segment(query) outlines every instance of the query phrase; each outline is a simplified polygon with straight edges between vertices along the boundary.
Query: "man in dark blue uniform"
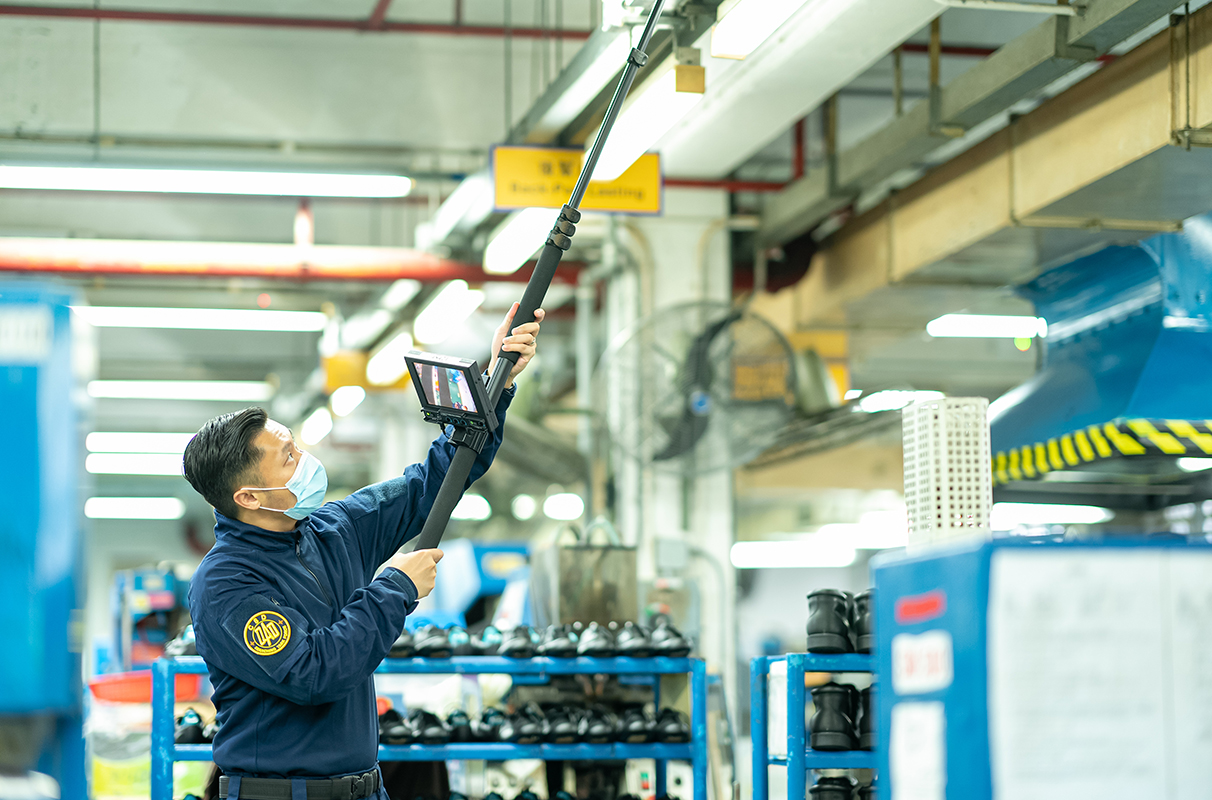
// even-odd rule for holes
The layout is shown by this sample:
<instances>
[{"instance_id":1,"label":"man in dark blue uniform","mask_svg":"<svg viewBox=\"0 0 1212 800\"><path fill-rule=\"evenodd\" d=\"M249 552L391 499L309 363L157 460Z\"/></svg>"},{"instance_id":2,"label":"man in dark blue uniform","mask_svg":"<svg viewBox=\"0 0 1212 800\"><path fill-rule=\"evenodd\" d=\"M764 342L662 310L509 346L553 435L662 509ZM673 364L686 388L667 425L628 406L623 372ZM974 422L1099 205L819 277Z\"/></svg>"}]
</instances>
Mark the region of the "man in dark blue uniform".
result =
<instances>
[{"instance_id":1,"label":"man in dark blue uniform","mask_svg":"<svg viewBox=\"0 0 1212 800\"><path fill-rule=\"evenodd\" d=\"M399 548L421 530L455 450L444 432L431 446L425 462L407 467L403 476L367 487L339 501L323 503L328 481L319 460L298 449L289 430L256 407L211 419L191 440L184 453L184 476L216 509L216 545L203 560L190 584L189 599L198 651L209 668L220 726L214 740L213 762L223 771L219 796L247 800L387 799L377 768L378 727L373 673L403 628L406 617L433 588L440 549L398 554ZM501 424L478 458L467 485L487 471L502 438L505 412L514 393L513 379L533 357L542 311L536 312L536 321L510 330L516 303L494 336L492 371L500 348L520 353L495 412Z\"/></svg>"}]
</instances>

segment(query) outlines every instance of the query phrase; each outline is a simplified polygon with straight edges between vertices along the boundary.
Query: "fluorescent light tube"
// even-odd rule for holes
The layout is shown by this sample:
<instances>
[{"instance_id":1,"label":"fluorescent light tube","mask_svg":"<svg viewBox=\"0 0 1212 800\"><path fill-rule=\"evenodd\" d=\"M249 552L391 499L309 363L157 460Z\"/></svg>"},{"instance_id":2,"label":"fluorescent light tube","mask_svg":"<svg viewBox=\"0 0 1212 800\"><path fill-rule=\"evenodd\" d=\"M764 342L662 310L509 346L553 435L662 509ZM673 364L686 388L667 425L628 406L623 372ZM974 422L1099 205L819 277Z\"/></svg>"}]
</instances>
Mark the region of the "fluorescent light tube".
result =
<instances>
[{"instance_id":1,"label":"fluorescent light tube","mask_svg":"<svg viewBox=\"0 0 1212 800\"><path fill-rule=\"evenodd\" d=\"M943 392L931 391L887 390L874 393L862 398L858 404L860 410L867 413L874 413L892 410L899 410L915 403L944 398Z\"/></svg>"},{"instance_id":2,"label":"fluorescent light tube","mask_svg":"<svg viewBox=\"0 0 1212 800\"><path fill-rule=\"evenodd\" d=\"M578 494L565 492L551 495L543 502L543 514L551 519L566 521L578 519L584 514L584 501Z\"/></svg>"},{"instance_id":3,"label":"fluorescent light tube","mask_svg":"<svg viewBox=\"0 0 1212 800\"><path fill-rule=\"evenodd\" d=\"M434 296L416 318L413 331L416 340L428 344L438 344L453 334L484 301L483 291L469 289L467 283L462 280L453 280Z\"/></svg>"},{"instance_id":4,"label":"fluorescent light tube","mask_svg":"<svg viewBox=\"0 0 1212 800\"><path fill-rule=\"evenodd\" d=\"M1015 503L1000 502L993 505L991 510L990 525L991 529L999 531L1008 531L1020 526L1082 524L1095 524L1111 520L1115 513L1104 507L1082 505Z\"/></svg>"},{"instance_id":5,"label":"fluorescent light tube","mask_svg":"<svg viewBox=\"0 0 1212 800\"><path fill-rule=\"evenodd\" d=\"M301 424L300 437L304 445L314 446L324 439L331 431L333 427L333 418L327 407L319 407Z\"/></svg>"},{"instance_id":6,"label":"fluorescent light tube","mask_svg":"<svg viewBox=\"0 0 1212 800\"><path fill-rule=\"evenodd\" d=\"M376 198L404 197L411 192L415 181L405 176L381 174L308 173L234 170L173 169L13 165L0 165L0 188L13 189L236 195L308 197L343 197Z\"/></svg>"},{"instance_id":7,"label":"fluorescent light tube","mask_svg":"<svg viewBox=\"0 0 1212 800\"><path fill-rule=\"evenodd\" d=\"M261 381L194 381L120 380L95 380L88 383L88 394L95 398L179 400L247 402L258 402L268 400L273 394L273 389L268 383Z\"/></svg>"},{"instance_id":8,"label":"fluorescent light tube","mask_svg":"<svg viewBox=\"0 0 1212 800\"><path fill-rule=\"evenodd\" d=\"M490 503L480 494L468 493L462 497L451 514L451 518L457 520L480 521L488 519L492 513Z\"/></svg>"},{"instance_id":9,"label":"fluorescent light tube","mask_svg":"<svg viewBox=\"0 0 1212 800\"><path fill-rule=\"evenodd\" d=\"M86 438L86 447L91 452L126 453L170 453L181 455L189 441L194 437L194 433L123 432L122 432L90 432Z\"/></svg>"},{"instance_id":10,"label":"fluorescent light tube","mask_svg":"<svg viewBox=\"0 0 1212 800\"><path fill-rule=\"evenodd\" d=\"M86 500L84 509L86 517L92 519L124 519L169 520L181 519L185 512L185 503L176 497L93 497Z\"/></svg>"},{"instance_id":11,"label":"fluorescent light tube","mask_svg":"<svg viewBox=\"0 0 1212 800\"><path fill-rule=\"evenodd\" d=\"M1047 336L1047 325L1044 318L1029 316L959 314L946 314L927 324L927 332L930 336L938 338L1031 338Z\"/></svg>"},{"instance_id":12,"label":"fluorescent light tube","mask_svg":"<svg viewBox=\"0 0 1212 800\"><path fill-rule=\"evenodd\" d=\"M555 209L541 208L527 208L513 213L497 228L484 251L483 266L485 272L495 274L510 274L516 271L531 258L543 246L559 212Z\"/></svg>"},{"instance_id":13,"label":"fluorescent light tube","mask_svg":"<svg viewBox=\"0 0 1212 800\"><path fill-rule=\"evenodd\" d=\"M717 10L717 22L711 33L711 56L718 58L743 59L755 50L804 5L805 0L737 0L731 3L722 3Z\"/></svg>"},{"instance_id":14,"label":"fluorescent light tube","mask_svg":"<svg viewBox=\"0 0 1212 800\"><path fill-rule=\"evenodd\" d=\"M843 399L847 401L857 399L861 397L864 391L860 389L851 389L846 391Z\"/></svg>"},{"instance_id":15,"label":"fluorescent light tube","mask_svg":"<svg viewBox=\"0 0 1212 800\"><path fill-rule=\"evenodd\" d=\"M598 181L609 181L618 178L643 154L651 148L704 97L701 82L698 91L677 91L677 65L671 56L656 72L628 97L623 106L593 172L592 179ZM597 133L589 141L596 141Z\"/></svg>"},{"instance_id":16,"label":"fluorescent light tube","mask_svg":"<svg viewBox=\"0 0 1212 800\"><path fill-rule=\"evenodd\" d=\"M330 396L330 403L333 413L340 417L347 416L361 404L367 395L362 386L352 385L338 387Z\"/></svg>"},{"instance_id":17,"label":"fluorescent light tube","mask_svg":"<svg viewBox=\"0 0 1212 800\"><path fill-rule=\"evenodd\" d=\"M401 331L386 344L379 348L367 362L366 371L367 381L377 386L385 386L395 384L407 371L407 365L403 356L414 347L413 337L407 331Z\"/></svg>"},{"instance_id":18,"label":"fluorescent light tube","mask_svg":"<svg viewBox=\"0 0 1212 800\"><path fill-rule=\"evenodd\" d=\"M1212 458L1187 457L1177 459L1177 466L1182 470L1186 472L1195 472L1212 469Z\"/></svg>"},{"instance_id":19,"label":"fluorescent light tube","mask_svg":"<svg viewBox=\"0 0 1212 800\"><path fill-rule=\"evenodd\" d=\"M73 306L72 310L83 320L98 327L268 331L281 332L309 332L322 330L329 319L323 312L238 309L81 306Z\"/></svg>"},{"instance_id":20,"label":"fluorescent light tube","mask_svg":"<svg viewBox=\"0 0 1212 800\"><path fill-rule=\"evenodd\" d=\"M412 279L398 279L384 293L379 303L381 307L390 311L397 311L413 299L419 292L422 286L419 281Z\"/></svg>"},{"instance_id":21,"label":"fluorescent light tube","mask_svg":"<svg viewBox=\"0 0 1212 800\"><path fill-rule=\"evenodd\" d=\"M511 510L514 517L519 520L524 521L532 519L537 511L537 501L532 495L521 494L514 497L511 503Z\"/></svg>"},{"instance_id":22,"label":"fluorescent light tube","mask_svg":"<svg viewBox=\"0 0 1212 800\"><path fill-rule=\"evenodd\" d=\"M183 476L182 455L174 453L91 453L86 457L85 466L87 472L94 474L152 475Z\"/></svg>"},{"instance_id":23,"label":"fluorescent light tube","mask_svg":"<svg viewBox=\"0 0 1212 800\"><path fill-rule=\"evenodd\" d=\"M735 543L730 550L730 562L737 569L788 568L845 567L853 563L857 555L854 547L836 542L824 540L813 541L805 539L797 541L752 541Z\"/></svg>"}]
</instances>

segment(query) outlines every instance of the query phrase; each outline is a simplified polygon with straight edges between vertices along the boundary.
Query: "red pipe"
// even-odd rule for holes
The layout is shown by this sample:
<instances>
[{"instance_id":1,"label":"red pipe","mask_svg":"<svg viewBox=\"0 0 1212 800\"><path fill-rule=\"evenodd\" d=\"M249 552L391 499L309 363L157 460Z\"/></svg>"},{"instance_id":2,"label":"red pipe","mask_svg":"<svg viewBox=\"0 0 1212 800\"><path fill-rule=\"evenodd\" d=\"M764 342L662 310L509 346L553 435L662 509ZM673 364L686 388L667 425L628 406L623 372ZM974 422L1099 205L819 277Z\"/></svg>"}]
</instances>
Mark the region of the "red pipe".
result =
<instances>
[{"instance_id":1,"label":"red pipe","mask_svg":"<svg viewBox=\"0 0 1212 800\"><path fill-rule=\"evenodd\" d=\"M723 189L729 192L753 192L760 193L781 191L786 184L779 182L762 181L718 180L665 178L664 183L665 187L712 189Z\"/></svg>"},{"instance_id":2,"label":"red pipe","mask_svg":"<svg viewBox=\"0 0 1212 800\"><path fill-rule=\"evenodd\" d=\"M803 177L805 169L805 144L804 140L805 130L805 118L800 118L793 127L793 180L797 180Z\"/></svg>"},{"instance_id":3,"label":"red pipe","mask_svg":"<svg viewBox=\"0 0 1212 800\"><path fill-rule=\"evenodd\" d=\"M387 13L393 0L377 0L376 5L367 21L367 28L371 29L380 30L383 28Z\"/></svg>"},{"instance_id":4,"label":"red pipe","mask_svg":"<svg viewBox=\"0 0 1212 800\"><path fill-rule=\"evenodd\" d=\"M90 20L209 24L218 25L360 31L372 30L393 33L504 37L506 28L498 26L476 26L384 21L380 27L371 29L369 20L341 18L219 14L187 12L168 12L99 8L14 5L0 5L0 16L86 19ZM539 28L515 28L509 28L510 36L537 39L553 36L576 40L585 40L590 36L591 31L575 30L550 31Z\"/></svg>"}]
</instances>

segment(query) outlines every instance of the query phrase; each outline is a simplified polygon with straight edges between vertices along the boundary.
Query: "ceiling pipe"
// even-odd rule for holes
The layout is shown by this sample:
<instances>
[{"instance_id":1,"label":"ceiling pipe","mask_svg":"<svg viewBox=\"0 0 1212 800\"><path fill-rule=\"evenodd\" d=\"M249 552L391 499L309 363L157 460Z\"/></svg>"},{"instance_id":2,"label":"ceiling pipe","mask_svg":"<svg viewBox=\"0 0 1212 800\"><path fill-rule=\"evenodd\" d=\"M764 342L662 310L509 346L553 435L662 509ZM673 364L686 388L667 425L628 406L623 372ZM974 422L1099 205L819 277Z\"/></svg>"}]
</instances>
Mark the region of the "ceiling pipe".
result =
<instances>
[{"instance_id":1,"label":"ceiling pipe","mask_svg":"<svg viewBox=\"0 0 1212 800\"><path fill-rule=\"evenodd\" d=\"M104 21L146 22L329 30L502 38L507 34L504 26L476 26L388 21L385 7L378 25L373 25L374 15L369 19L223 14L192 12L168 12L126 9L16 5L0 5L0 16L72 19ZM554 37L573 40L586 40L593 32L586 30L559 30L510 27L509 35L520 38L543 39Z\"/></svg>"}]
</instances>

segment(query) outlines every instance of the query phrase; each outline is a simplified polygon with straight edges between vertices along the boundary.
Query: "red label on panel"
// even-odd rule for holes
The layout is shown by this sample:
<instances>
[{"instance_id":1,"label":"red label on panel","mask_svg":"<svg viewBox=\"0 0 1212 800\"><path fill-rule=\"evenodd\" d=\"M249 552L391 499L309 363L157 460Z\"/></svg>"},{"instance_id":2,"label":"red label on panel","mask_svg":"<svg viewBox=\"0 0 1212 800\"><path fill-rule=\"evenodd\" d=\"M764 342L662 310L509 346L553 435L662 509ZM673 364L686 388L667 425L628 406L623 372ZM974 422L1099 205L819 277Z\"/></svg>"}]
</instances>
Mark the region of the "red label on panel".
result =
<instances>
[{"instance_id":1,"label":"red label on panel","mask_svg":"<svg viewBox=\"0 0 1212 800\"><path fill-rule=\"evenodd\" d=\"M898 598L895 604L895 621L899 624L911 624L923 622L937 618L943 615L946 610L946 594L941 590L936 590L922 594Z\"/></svg>"}]
</instances>

